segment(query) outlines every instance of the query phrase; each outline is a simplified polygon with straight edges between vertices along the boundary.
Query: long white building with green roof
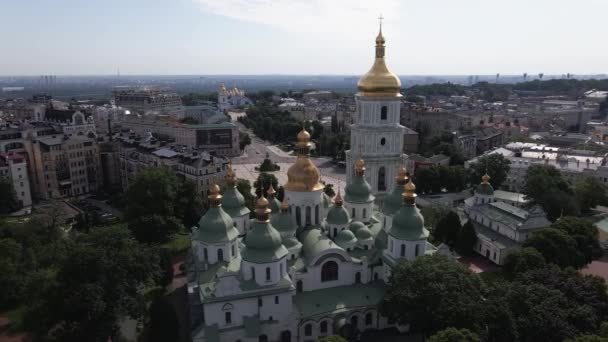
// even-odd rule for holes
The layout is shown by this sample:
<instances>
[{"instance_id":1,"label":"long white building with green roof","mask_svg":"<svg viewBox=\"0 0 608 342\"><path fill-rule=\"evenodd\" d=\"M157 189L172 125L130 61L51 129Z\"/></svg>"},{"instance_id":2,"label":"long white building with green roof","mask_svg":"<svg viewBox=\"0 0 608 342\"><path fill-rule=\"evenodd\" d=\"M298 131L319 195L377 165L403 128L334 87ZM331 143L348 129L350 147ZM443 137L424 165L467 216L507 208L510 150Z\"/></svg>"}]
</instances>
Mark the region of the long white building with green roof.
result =
<instances>
[{"instance_id":1,"label":"long white building with green roof","mask_svg":"<svg viewBox=\"0 0 608 342\"><path fill-rule=\"evenodd\" d=\"M222 196L218 186L211 187L209 198L210 208L192 230L192 257L189 270L188 293L193 341L207 342L226 341L315 341L321 337L333 334L353 338L361 332L395 327L402 330L408 328L396 325L380 314L379 309L393 267L397 262L436 252L435 248L427 242L428 234L422 215L416 206L416 189L403 167L396 166L389 173L397 175L381 209L375 203L375 191L366 178L366 162L360 158L352 163L353 175L342 193L341 188L332 202L324 193L319 171L309 157L310 134L303 129L298 135L296 147L297 159L287 172L288 180L283 186L284 194L280 202L274 189L269 189L267 197L257 198L254 214L246 208L244 198L235 187L236 176L230 167L227 173L227 186ZM370 76L365 80L365 93L374 92L374 82L385 82ZM377 42L383 50L384 39L380 33ZM394 97L392 85L390 94L377 96ZM383 59L383 54L377 54L377 58Z\"/></svg>"}]
</instances>

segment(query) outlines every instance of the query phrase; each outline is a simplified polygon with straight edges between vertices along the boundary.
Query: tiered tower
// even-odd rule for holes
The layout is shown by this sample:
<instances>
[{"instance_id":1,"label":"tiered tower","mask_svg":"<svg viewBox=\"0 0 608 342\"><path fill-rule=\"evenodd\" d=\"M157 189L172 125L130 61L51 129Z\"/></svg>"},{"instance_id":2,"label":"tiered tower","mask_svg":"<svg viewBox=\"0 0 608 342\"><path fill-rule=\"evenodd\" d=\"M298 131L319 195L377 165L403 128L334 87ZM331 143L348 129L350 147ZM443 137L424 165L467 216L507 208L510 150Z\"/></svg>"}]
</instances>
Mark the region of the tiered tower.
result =
<instances>
[{"instance_id":1,"label":"tiered tower","mask_svg":"<svg viewBox=\"0 0 608 342\"><path fill-rule=\"evenodd\" d=\"M347 183L351 183L354 176L354 162L359 159L365 159L368 172L366 177L371 185L373 193L384 193L394 187L395 172L407 156L402 153L405 128L400 123L401 94L400 93L401 83L398 77L389 70L385 62L385 40L382 34L382 26L376 38L375 61L372 67L358 82L358 93L356 97L357 107L354 123L351 127L351 136L350 145L352 149L346 152L347 171ZM354 151L359 148L358 153Z\"/></svg>"}]
</instances>

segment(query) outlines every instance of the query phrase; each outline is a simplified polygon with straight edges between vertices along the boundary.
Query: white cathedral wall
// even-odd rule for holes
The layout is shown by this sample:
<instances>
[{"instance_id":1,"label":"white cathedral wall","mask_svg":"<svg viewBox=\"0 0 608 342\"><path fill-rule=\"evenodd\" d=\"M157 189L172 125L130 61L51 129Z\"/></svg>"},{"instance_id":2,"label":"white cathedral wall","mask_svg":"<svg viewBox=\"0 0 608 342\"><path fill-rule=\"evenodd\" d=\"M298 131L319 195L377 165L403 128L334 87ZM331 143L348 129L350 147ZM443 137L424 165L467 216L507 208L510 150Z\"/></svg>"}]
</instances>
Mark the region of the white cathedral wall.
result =
<instances>
[{"instance_id":1,"label":"white cathedral wall","mask_svg":"<svg viewBox=\"0 0 608 342\"><path fill-rule=\"evenodd\" d=\"M373 202L367 203L353 203L344 201L344 205L347 209L353 221L360 221L365 223L369 223L373 214ZM365 210L365 218L364 215L364 208Z\"/></svg>"},{"instance_id":2,"label":"white cathedral wall","mask_svg":"<svg viewBox=\"0 0 608 342\"><path fill-rule=\"evenodd\" d=\"M399 240L390 235L388 237L388 243L389 245L387 250L389 251L392 258L396 260L401 259L412 260L419 256L425 255L426 249L426 240L417 240L413 241L403 240ZM403 257L401 254L401 245L405 246L405 254ZM416 255L416 246L418 248L418 252Z\"/></svg>"},{"instance_id":3,"label":"white cathedral wall","mask_svg":"<svg viewBox=\"0 0 608 342\"><path fill-rule=\"evenodd\" d=\"M306 218L306 207L310 208L311 214L311 224L314 225L321 224L326 215L325 209L323 205L323 189L317 191L303 192L298 192L285 190L285 197L286 195L290 208L290 212L296 223L297 223L297 208L300 208L301 221L299 226L305 226ZM315 209L318 205L318 224L316 221Z\"/></svg>"},{"instance_id":4,"label":"white cathedral wall","mask_svg":"<svg viewBox=\"0 0 608 342\"><path fill-rule=\"evenodd\" d=\"M249 227L249 223L250 219L249 218L249 214L245 214L240 216L232 217L233 221L236 225L237 230L239 231L239 235L242 235L248 231Z\"/></svg>"},{"instance_id":5,"label":"white cathedral wall","mask_svg":"<svg viewBox=\"0 0 608 342\"><path fill-rule=\"evenodd\" d=\"M244 280L251 280L255 275L255 282L260 286L267 286L277 284L287 273L287 265L286 258L283 258L275 262L258 264L259 263L252 263L242 259L241 266L241 270ZM266 278L268 268L270 271L270 278Z\"/></svg>"},{"instance_id":6,"label":"white cathedral wall","mask_svg":"<svg viewBox=\"0 0 608 342\"><path fill-rule=\"evenodd\" d=\"M327 227L326 235L333 240L337 235L337 234L343 230L348 228L348 225L338 225L328 224Z\"/></svg>"},{"instance_id":7,"label":"white cathedral wall","mask_svg":"<svg viewBox=\"0 0 608 342\"><path fill-rule=\"evenodd\" d=\"M324 259L320 265L309 265L307 268L307 272L295 274L295 278L302 281L303 289L305 292L334 287L351 285L355 283L355 274L360 271L362 283L366 283L369 278L367 263L361 264L362 265L355 264L347 260L343 262L339 259L335 257ZM329 261L335 261L338 265L338 280L321 282L321 276L322 266Z\"/></svg>"},{"instance_id":8,"label":"white cathedral wall","mask_svg":"<svg viewBox=\"0 0 608 342\"><path fill-rule=\"evenodd\" d=\"M193 242L198 260L198 261L202 262L206 262L210 264L214 264L218 262L218 250L222 251L224 261L228 261L237 256L241 254L238 247L238 242L236 239L233 241L224 243L214 244L208 244L201 241L194 240ZM206 259L205 256L205 249L206 251Z\"/></svg>"}]
</instances>

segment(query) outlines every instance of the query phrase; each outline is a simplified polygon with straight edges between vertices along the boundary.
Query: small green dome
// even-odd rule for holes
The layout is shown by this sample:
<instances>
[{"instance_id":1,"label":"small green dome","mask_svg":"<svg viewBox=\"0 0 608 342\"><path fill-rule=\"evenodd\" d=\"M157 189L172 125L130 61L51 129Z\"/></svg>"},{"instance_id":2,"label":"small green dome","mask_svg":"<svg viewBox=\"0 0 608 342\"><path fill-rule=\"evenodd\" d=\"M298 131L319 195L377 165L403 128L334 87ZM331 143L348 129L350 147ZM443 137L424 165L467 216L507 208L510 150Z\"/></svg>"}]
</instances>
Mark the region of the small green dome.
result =
<instances>
[{"instance_id":1,"label":"small green dome","mask_svg":"<svg viewBox=\"0 0 608 342\"><path fill-rule=\"evenodd\" d=\"M275 261L285 256L288 252L282 242L281 234L267 221L265 222L255 221L252 226L251 230L246 235L244 241L245 247L242 253L242 258L247 261L257 263L265 263Z\"/></svg>"},{"instance_id":2,"label":"small green dome","mask_svg":"<svg viewBox=\"0 0 608 342\"><path fill-rule=\"evenodd\" d=\"M347 229L343 229L345 230L340 231L336 237L335 242L342 247L348 245L356 243L357 238L356 240L355 234L351 231Z\"/></svg>"},{"instance_id":3,"label":"small green dome","mask_svg":"<svg viewBox=\"0 0 608 342\"><path fill-rule=\"evenodd\" d=\"M372 194L372 188L363 175L355 175L351 183L345 187L345 196L344 201L352 203L368 203L373 201L374 197Z\"/></svg>"},{"instance_id":4,"label":"small green dome","mask_svg":"<svg viewBox=\"0 0 608 342\"><path fill-rule=\"evenodd\" d=\"M198 231L197 240L198 240L208 243L215 243L232 241L238 237L239 233L235 227L232 218L223 210L221 206L216 207L212 207L200 218L198 225Z\"/></svg>"},{"instance_id":5,"label":"small green dome","mask_svg":"<svg viewBox=\"0 0 608 342\"><path fill-rule=\"evenodd\" d=\"M348 224L350 220L350 216L347 209L342 206L333 206L329 211L326 219L327 223L335 225L346 225Z\"/></svg>"},{"instance_id":6,"label":"small green dome","mask_svg":"<svg viewBox=\"0 0 608 342\"><path fill-rule=\"evenodd\" d=\"M385 197L382 210L385 215L392 215L397 212L404 202L402 195L404 191L403 186L397 185L392 192Z\"/></svg>"},{"instance_id":7,"label":"small green dome","mask_svg":"<svg viewBox=\"0 0 608 342\"><path fill-rule=\"evenodd\" d=\"M301 247L302 245L297 238L296 238L292 236L285 239L283 239L283 244L286 248L290 249L296 247Z\"/></svg>"},{"instance_id":8,"label":"small green dome","mask_svg":"<svg viewBox=\"0 0 608 342\"><path fill-rule=\"evenodd\" d=\"M367 240L372 238L372 234L371 230L367 227L362 227L356 231L356 236L358 240Z\"/></svg>"},{"instance_id":9,"label":"small green dome","mask_svg":"<svg viewBox=\"0 0 608 342\"><path fill-rule=\"evenodd\" d=\"M245 206L245 201L244 196L240 193L236 187L227 187L224 192L222 200L222 206L225 211L232 217L237 217L249 214L250 210Z\"/></svg>"},{"instance_id":10,"label":"small green dome","mask_svg":"<svg viewBox=\"0 0 608 342\"><path fill-rule=\"evenodd\" d=\"M359 221L352 221L349 226L349 229L354 233L355 233L360 229L365 227L365 224Z\"/></svg>"},{"instance_id":11,"label":"small green dome","mask_svg":"<svg viewBox=\"0 0 608 342\"><path fill-rule=\"evenodd\" d=\"M395 215L390 229L389 234L399 240L416 240L427 239L429 232L424 227L424 219L417 207L413 205L407 205L401 207Z\"/></svg>"},{"instance_id":12,"label":"small green dome","mask_svg":"<svg viewBox=\"0 0 608 342\"><path fill-rule=\"evenodd\" d=\"M494 194L494 190L491 184L489 183L480 183L476 188L475 192L482 195L492 195Z\"/></svg>"}]
</instances>

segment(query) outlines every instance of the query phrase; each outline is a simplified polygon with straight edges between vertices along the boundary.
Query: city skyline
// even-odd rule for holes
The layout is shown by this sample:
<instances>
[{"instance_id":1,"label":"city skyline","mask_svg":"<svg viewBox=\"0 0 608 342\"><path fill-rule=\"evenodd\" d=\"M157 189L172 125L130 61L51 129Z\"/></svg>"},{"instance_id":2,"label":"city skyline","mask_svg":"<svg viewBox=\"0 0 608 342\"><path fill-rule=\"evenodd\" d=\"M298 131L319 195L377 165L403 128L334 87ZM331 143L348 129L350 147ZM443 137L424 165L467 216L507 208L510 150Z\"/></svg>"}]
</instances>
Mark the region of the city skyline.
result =
<instances>
[{"instance_id":1,"label":"city skyline","mask_svg":"<svg viewBox=\"0 0 608 342\"><path fill-rule=\"evenodd\" d=\"M367 1L312 1L228 0L220 2L205 0L152 1L135 0L125 3L114 0L105 1L102 6L90 6L74 0L41 1L38 6L16 2L7 4L0 26L8 53L0 57L0 75L111 75L120 70L121 75L216 75L225 74L260 75L264 74L299 75L357 75L366 72L373 53L373 40L377 32L379 14L384 16L384 31L387 41L387 61L394 72L401 75L445 75L538 74L601 74L607 72L604 61L608 58L608 48L598 43L603 14L608 10L608 0L588 0L576 2L539 0L532 3L516 0L504 7L493 1L464 0L457 4L443 0L402 2L397 0ZM23 25L23 18L28 18L27 25Z\"/></svg>"}]
</instances>

